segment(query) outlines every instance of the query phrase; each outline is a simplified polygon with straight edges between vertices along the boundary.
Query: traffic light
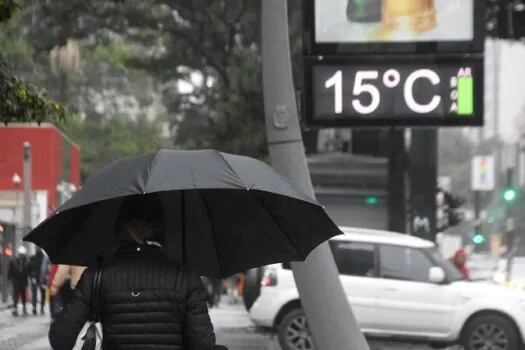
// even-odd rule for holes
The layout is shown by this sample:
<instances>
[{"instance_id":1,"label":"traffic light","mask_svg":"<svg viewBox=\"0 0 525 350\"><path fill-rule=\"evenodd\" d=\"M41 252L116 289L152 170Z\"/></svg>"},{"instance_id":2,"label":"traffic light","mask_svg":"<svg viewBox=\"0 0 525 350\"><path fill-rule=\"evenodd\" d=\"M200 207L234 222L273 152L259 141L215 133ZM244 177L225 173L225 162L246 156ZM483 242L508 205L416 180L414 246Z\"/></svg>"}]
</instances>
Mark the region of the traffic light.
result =
<instances>
[{"instance_id":1,"label":"traffic light","mask_svg":"<svg viewBox=\"0 0 525 350\"><path fill-rule=\"evenodd\" d=\"M365 204L369 205L374 206L379 204L379 198L377 196L371 195L365 197Z\"/></svg>"},{"instance_id":2,"label":"traffic light","mask_svg":"<svg viewBox=\"0 0 525 350\"><path fill-rule=\"evenodd\" d=\"M485 236L481 233L477 232L473 237L473 243L477 244L475 245L480 245L485 243L486 241L486 240Z\"/></svg>"},{"instance_id":3,"label":"traffic light","mask_svg":"<svg viewBox=\"0 0 525 350\"><path fill-rule=\"evenodd\" d=\"M437 221L437 228L442 231L447 229L448 227L455 226L459 225L464 219L464 214L458 209L466 203L465 198L451 194L451 193L446 191L442 188L438 186L436 189L436 207L437 211L436 215Z\"/></svg>"},{"instance_id":4,"label":"traffic light","mask_svg":"<svg viewBox=\"0 0 525 350\"><path fill-rule=\"evenodd\" d=\"M505 203L512 203L516 200L517 196L517 191L515 188L511 187L508 187L504 189L502 196Z\"/></svg>"},{"instance_id":5,"label":"traffic light","mask_svg":"<svg viewBox=\"0 0 525 350\"><path fill-rule=\"evenodd\" d=\"M448 222L449 226L456 226L460 224L464 219L464 214L457 210L465 204L466 200L462 197L454 195L448 192L444 192L444 200L446 208L446 212L448 216Z\"/></svg>"},{"instance_id":6,"label":"traffic light","mask_svg":"<svg viewBox=\"0 0 525 350\"><path fill-rule=\"evenodd\" d=\"M523 0L504 1L502 0L486 0L485 13L485 20L487 36L495 38L515 40L519 40L525 36L525 26L523 25L525 18L525 5Z\"/></svg>"}]
</instances>

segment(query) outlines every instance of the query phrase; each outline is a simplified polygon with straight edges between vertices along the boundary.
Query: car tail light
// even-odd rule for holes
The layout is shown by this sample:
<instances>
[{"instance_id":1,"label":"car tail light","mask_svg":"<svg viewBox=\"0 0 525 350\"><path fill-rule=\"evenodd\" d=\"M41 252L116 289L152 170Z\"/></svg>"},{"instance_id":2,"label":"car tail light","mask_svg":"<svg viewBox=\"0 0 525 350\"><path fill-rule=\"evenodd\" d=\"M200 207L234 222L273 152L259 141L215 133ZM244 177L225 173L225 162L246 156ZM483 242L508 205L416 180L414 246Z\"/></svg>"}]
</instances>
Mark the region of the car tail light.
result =
<instances>
[{"instance_id":1,"label":"car tail light","mask_svg":"<svg viewBox=\"0 0 525 350\"><path fill-rule=\"evenodd\" d=\"M277 284L277 279L276 272L273 270L267 269L264 274L261 280L261 286L276 286Z\"/></svg>"}]
</instances>

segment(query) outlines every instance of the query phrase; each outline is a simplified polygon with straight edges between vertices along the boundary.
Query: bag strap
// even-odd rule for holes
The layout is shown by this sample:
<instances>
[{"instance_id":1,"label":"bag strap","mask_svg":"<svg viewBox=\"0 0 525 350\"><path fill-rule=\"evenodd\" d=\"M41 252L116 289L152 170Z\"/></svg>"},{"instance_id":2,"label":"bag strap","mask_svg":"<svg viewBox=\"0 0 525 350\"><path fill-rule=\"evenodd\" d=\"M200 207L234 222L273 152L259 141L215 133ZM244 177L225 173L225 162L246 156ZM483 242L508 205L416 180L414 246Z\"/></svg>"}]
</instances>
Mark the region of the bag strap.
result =
<instances>
[{"instance_id":1,"label":"bag strap","mask_svg":"<svg viewBox=\"0 0 525 350\"><path fill-rule=\"evenodd\" d=\"M101 315L101 287L102 271L103 271L102 267L98 267L96 271L93 278L92 285L91 308L91 317L94 322L99 322Z\"/></svg>"}]
</instances>

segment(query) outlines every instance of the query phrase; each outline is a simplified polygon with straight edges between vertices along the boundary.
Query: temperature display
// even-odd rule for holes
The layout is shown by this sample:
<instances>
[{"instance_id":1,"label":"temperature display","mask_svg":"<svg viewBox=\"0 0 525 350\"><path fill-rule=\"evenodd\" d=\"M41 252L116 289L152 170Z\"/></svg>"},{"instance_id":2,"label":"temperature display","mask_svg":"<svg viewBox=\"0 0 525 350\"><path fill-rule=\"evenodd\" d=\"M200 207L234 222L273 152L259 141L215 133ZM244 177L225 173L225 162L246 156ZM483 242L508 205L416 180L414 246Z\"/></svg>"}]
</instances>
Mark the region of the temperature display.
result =
<instances>
[{"instance_id":1,"label":"temperature display","mask_svg":"<svg viewBox=\"0 0 525 350\"><path fill-rule=\"evenodd\" d=\"M343 65L335 66L315 63L311 68L311 82L306 101L310 106L308 119L314 127L318 120L319 127L326 121L337 126L382 125L404 125L408 126L425 125L482 125L482 95L483 77L479 65L389 65L365 66Z\"/></svg>"}]
</instances>

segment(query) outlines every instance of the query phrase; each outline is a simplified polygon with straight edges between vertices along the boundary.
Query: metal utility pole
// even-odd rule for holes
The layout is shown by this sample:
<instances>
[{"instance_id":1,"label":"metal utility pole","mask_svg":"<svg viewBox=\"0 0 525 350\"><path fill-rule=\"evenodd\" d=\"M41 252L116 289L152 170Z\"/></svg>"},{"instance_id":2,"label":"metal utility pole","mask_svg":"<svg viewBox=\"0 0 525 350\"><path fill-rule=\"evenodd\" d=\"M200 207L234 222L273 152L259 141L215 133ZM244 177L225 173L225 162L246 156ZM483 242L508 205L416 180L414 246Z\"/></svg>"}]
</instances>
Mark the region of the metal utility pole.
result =
<instances>
[{"instance_id":1,"label":"metal utility pole","mask_svg":"<svg viewBox=\"0 0 525 350\"><path fill-rule=\"evenodd\" d=\"M475 224L476 222L475 229L475 233L479 233L481 230L481 191L473 191L474 212Z\"/></svg>"},{"instance_id":2,"label":"metal utility pole","mask_svg":"<svg viewBox=\"0 0 525 350\"><path fill-rule=\"evenodd\" d=\"M473 190L474 215L475 221L475 234L477 234L481 232L481 220L482 192L478 190ZM477 137L476 154L480 155L479 154L479 152L480 146L483 140L482 128L479 128L477 133Z\"/></svg>"},{"instance_id":3,"label":"metal utility pole","mask_svg":"<svg viewBox=\"0 0 525 350\"><path fill-rule=\"evenodd\" d=\"M262 59L265 117L269 152L273 167L279 172L291 179L302 190L313 197L314 193L305 154L299 122L292 75L289 41L287 2L282 0L262 0ZM303 308L317 349L328 350L350 349L355 350L368 350L369 347L359 328L339 279L339 274L328 244L324 243L310 254L306 262L291 264Z\"/></svg>"},{"instance_id":4,"label":"metal utility pole","mask_svg":"<svg viewBox=\"0 0 525 350\"><path fill-rule=\"evenodd\" d=\"M411 234L415 236L435 242L436 238L437 217L436 192L437 185L438 131L434 128L414 128L411 134L411 142L409 160L410 194Z\"/></svg>"},{"instance_id":5,"label":"metal utility pole","mask_svg":"<svg viewBox=\"0 0 525 350\"><path fill-rule=\"evenodd\" d=\"M407 161L405 145L405 130L402 128L392 128L389 133L388 175L388 230L404 233L406 232L406 217L406 167Z\"/></svg>"},{"instance_id":6,"label":"metal utility pole","mask_svg":"<svg viewBox=\"0 0 525 350\"><path fill-rule=\"evenodd\" d=\"M22 232L19 232L16 242L16 250L22 240L23 236L28 233L31 229L32 223L32 200L31 187L32 177L31 179L32 165L31 145L28 141L23 144L24 159L23 188L24 193L23 218Z\"/></svg>"},{"instance_id":7,"label":"metal utility pole","mask_svg":"<svg viewBox=\"0 0 525 350\"><path fill-rule=\"evenodd\" d=\"M494 76L493 81L494 88L493 95L494 93L493 106L494 114L493 119L494 137L497 141L496 148L494 155L495 167L496 171L495 182L495 189L494 194L498 196L501 180L500 178L501 174L502 165L501 156L501 142L499 139L499 127L500 105L499 101L500 99L500 59L501 55L500 52L501 48L499 39L495 38L493 44L493 72Z\"/></svg>"},{"instance_id":8,"label":"metal utility pole","mask_svg":"<svg viewBox=\"0 0 525 350\"><path fill-rule=\"evenodd\" d=\"M510 282L511 276L513 259L519 247L520 241L520 237L516 233L516 220L513 205L514 198L510 198L511 194L508 195L504 193L504 200L508 202L509 207L506 210L506 223L507 253L506 276L506 280ZM510 193L514 193L515 197L517 194L514 188L514 167L507 167L507 177L506 181L507 187L507 191Z\"/></svg>"}]
</instances>

